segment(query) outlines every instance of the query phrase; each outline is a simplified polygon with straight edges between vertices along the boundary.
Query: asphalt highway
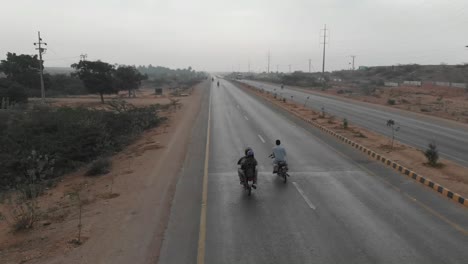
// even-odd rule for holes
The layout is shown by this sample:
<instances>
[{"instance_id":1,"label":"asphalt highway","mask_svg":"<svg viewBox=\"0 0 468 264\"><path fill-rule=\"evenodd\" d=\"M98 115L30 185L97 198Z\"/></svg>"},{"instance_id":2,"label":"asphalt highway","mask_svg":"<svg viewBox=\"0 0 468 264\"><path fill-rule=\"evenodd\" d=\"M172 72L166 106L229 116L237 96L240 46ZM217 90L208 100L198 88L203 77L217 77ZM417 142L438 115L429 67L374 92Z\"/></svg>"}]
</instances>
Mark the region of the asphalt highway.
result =
<instances>
[{"instance_id":1,"label":"asphalt highway","mask_svg":"<svg viewBox=\"0 0 468 264\"><path fill-rule=\"evenodd\" d=\"M464 166L468 167L468 126L451 121L441 119L383 106L360 102L353 102L342 100L329 96L323 96L309 93L288 88L287 86L282 89L279 85L247 80L242 81L253 86L277 93L289 100L293 95L292 100L300 103L319 111L324 108L325 112L336 116L340 118L347 118L349 122L370 130L387 136L391 136L391 130L386 125L387 120L392 119L396 121L400 128L396 135L397 140L422 150L426 149L429 142L436 142L442 156Z\"/></svg>"},{"instance_id":2,"label":"asphalt highway","mask_svg":"<svg viewBox=\"0 0 468 264\"><path fill-rule=\"evenodd\" d=\"M468 210L440 196L422 185L420 185L369 159L356 150L297 120L273 106L249 94L225 80L220 80L220 87L216 87L216 79L211 88L210 101L206 95L205 106L192 132L192 144L189 146L187 159L181 174L171 210L170 220L158 263L199 263L221 264L221 263L466 263L468 258ZM247 146L252 147L259 164L259 188L249 197L238 182L236 163ZM291 176L286 184L270 172L272 170L271 160L268 158L275 140L281 139L288 153ZM207 174L203 170L205 161L205 143L210 143ZM209 138L207 136L208 111L211 113ZM201 206L204 192L207 196L206 207ZM207 186L203 188L203 179L207 179ZM202 263L200 263L200 253L204 256Z\"/></svg>"}]
</instances>

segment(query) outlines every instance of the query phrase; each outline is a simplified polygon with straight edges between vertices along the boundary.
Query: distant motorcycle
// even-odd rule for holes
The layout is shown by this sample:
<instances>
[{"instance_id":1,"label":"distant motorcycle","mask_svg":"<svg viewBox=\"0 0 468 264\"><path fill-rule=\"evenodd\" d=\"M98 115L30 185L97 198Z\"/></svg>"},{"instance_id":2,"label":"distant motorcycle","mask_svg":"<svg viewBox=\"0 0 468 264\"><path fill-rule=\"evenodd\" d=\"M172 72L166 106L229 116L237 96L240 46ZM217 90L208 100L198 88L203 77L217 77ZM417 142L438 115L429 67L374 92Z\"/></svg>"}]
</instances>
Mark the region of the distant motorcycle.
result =
<instances>
[{"instance_id":1,"label":"distant motorcycle","mask_svg":"<svg viewBox=\"0 0 468 264\"><path fill-rule=\"evenodd\" d=\"M291 176L287 173L288 169L288 166L286 162L282 161L281 161L276 164L277 168L275 171L276 174L282 178L285 184L287 182L287 178ZM269 157L273 159L275 158L274 154L271 154Z\"/></svg>"}]
</instances>

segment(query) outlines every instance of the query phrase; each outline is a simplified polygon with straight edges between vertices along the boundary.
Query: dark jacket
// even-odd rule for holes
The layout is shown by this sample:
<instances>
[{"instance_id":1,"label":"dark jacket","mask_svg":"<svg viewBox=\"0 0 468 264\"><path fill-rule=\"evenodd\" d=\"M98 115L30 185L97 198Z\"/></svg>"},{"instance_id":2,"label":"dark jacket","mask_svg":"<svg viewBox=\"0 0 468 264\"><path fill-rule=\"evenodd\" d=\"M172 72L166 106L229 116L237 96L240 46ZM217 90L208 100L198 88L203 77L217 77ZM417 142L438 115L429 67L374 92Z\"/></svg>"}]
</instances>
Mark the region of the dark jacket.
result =
<instances>
[{"instance_id":1,"label":"dark jacket","mask_svg":"<svg viewBox=\"0 0 468 264\"><path fill-rule=\"evenodd\" d=\"M240 165L246 176L250 178L251 177L255 177L256 167L258 164L256 160L253 156L251 157L250 157L245 156L238 160L238 165Z\"/></svg>"}]
</instances>

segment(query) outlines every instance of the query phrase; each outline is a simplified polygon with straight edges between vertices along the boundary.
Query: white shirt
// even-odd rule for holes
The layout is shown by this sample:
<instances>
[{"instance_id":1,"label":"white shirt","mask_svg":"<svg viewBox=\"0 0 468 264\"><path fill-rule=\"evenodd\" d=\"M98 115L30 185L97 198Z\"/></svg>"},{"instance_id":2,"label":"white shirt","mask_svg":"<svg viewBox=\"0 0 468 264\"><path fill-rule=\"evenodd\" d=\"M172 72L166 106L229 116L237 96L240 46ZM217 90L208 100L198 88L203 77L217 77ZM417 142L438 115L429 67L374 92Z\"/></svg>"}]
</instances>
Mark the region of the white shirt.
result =
<instances>
[{"instance_id":1,"label":"white shirt","mask_svg":"<svg viewBox=\"0 0 468 264\"><path fill-rule=\"evenodd\" d=\"M285 163L286 159L286 150L282 146L278 145L273 148L274 160L275 162L284 161Z\"/></svg>"}]
</instances>

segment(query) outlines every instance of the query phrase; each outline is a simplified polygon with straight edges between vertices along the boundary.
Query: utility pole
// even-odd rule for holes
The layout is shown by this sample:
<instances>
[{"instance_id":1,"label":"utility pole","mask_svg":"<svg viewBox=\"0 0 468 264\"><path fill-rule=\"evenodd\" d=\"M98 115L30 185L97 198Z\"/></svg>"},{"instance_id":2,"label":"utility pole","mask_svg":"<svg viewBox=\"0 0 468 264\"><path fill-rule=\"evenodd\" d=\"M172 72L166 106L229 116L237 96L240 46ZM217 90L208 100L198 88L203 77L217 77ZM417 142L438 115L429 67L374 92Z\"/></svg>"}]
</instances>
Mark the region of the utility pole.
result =
<instances>
[{"instance_id":1,"label":"utility pole","mask_svg":"<svg viewBox=\"0 0 468 264\"><path fill-rule=\"evenodd\" d=\"M268 62L267 73L270 73L270 51L268 51Z\"/></svg>"},{"instance_id":2,"label":"utility pole","mask_svg":"<svg viewBox=\"0 0 468 264\"><path fill-rule=\"evenodd\" d=\"M289 64L289 73L291 73L291 64Z\"/></svg>"},{"instance_id":3,"label":"utility pole","mask_svg":"<svg viewBox=\"0 0 468 264\"><path fill-rule=\"evenodd\" d=\"M33 44L36 45L34 46L38 45L38 48L35 49L38 50L39 54L39 69L40 77L41 93L41 97L43 103L45 100L45 92L43 76L43 64L42 55L46 49L41 46L43 45L47 45L47 43L43 42L42 43L42 39L40 36L40 31L38 31L38 42Z\"/></svg>"},{"instance_id":4,"label":"utility pole","mask_svg":"<svg viewBox=\"0 0 468 264\"><path fill-rule=\"evenodd\" d=\"M309 73L311 73L311 59L309 59Z\"/></svg>"},{"instance_id":5,"label":"utility pole","mask_svg":"<svg viewBox=\"0 0 468 264\"><path fill-rule=\"evenodd\" d=\"M250 74L250 60L248 60L248 71Z\"/></svg>"},{"instance_id":6,"label":"utility pole","mask_svg":"<svg viewBox=\"0 0 468 264\"><path fill-rule=\"evenodd\" d=\"M88 55L86 54L81 54L80 57L80 61L85 61Z\"/></svg>"},{"instance_id":7,"label":"utility pole","mask_svg":"<svg viewBox=\"0 0 468 264\"><path fill-rule=\"evenodd\" d=\"M275 72L279 73L279 65L277 63L276 67L277 71Z\"/></svg>"},{"instance_id":8,"label":"utility pole","mask_svg":"<svg viewBox=\"0 0 468 264\"><path fill-rule=\"evenodd\" d=\"M350 55L350 56L352 59L352 69L354 72L355 68L355 57L357 56L353 55Z\"/></svg>"},{"instance_id":9,"label":"utility pole","mask_svg":"<svg viewBox=\"0 0 468 264\"><path fill-rule=\"evenodd\" d=\"M323 32L324 30L323 41L323 57L322 72L323 80L325 80L325 58L326 50L327 38L326 40L327 35L327 31L326 24L324 26Z\"/></svg>"}]
</instances>

